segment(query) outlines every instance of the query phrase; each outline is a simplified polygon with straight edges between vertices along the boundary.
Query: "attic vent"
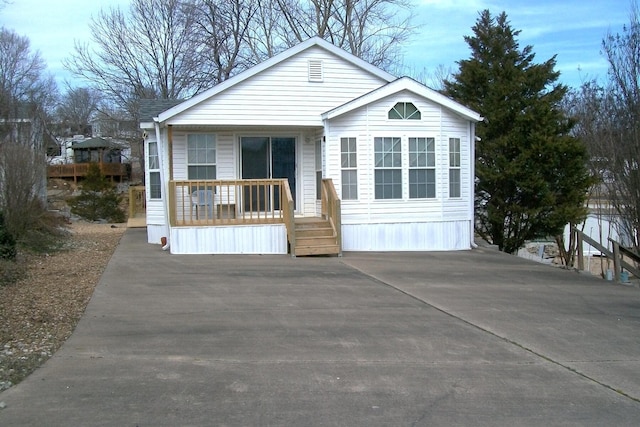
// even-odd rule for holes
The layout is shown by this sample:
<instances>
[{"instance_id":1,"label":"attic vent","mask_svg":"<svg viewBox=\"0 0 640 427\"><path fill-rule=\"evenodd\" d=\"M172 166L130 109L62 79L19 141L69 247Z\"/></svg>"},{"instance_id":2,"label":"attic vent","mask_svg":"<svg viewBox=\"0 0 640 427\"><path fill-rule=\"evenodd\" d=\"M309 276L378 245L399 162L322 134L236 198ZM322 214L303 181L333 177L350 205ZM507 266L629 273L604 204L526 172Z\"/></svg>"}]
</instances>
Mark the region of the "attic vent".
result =
<instances>
[{"instance_id":1,"label":"attic vent","mask_svg":"<svg viewBox=\"0 0 640 427\"><path fill-rule=\"evenodd\" d=\"M323 64L322 60L308 60L308 78L310 82L323 82Z\"/></svg>"}]
</instances>

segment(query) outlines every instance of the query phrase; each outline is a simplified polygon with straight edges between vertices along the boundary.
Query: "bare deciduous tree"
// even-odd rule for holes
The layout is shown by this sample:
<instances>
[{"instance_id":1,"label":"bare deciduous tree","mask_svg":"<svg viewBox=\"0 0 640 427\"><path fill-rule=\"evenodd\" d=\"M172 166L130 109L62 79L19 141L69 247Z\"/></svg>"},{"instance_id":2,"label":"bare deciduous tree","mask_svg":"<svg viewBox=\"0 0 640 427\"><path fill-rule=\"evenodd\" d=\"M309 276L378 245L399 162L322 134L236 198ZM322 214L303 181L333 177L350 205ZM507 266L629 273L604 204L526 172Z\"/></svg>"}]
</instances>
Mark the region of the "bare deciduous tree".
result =
<instances>
[{"instance_id":1,"label":"bare deciduous tree","mask_svg":"<svg viewBox=\"0 0 640 427\"><path fill-rule=\"evenodd\" d=\"M186 6L181 0L132 0L129 11L113 8L101 12L91 20L90 25L94 47L84 44L76 43L74 55L64 62L66 68L77 76L84 78L116 105L126 109L134 118L137 114L137 100L146 98L177 99L190 96L201 90L208 81L207 55L202 44L193 37L194 22L193 9Z\"/></svg>"},{"instance_id":2,"label":"bare deciduous tree","mask_svg":"<svg viewBox=\"0 0 640 427\"><path fill-rule=\"evenodd\" d=\"M92 118L97 111L101 100L100 93L93 89L85 87L72 87L68 85L65 94L61 96L61 100L56 110L56 114L59 121L64 128L61 133L68 136L73 135L85 135L90 133L90 123Z\"/></svg>"},{"instance_id":3,"label":"bare deciduous tree","mask_svg":"<svg viewBox=\"0 0 640 427\"><path fill-rule=\"evenodd\" d=\"M45 145L47 114L55 99L56 89L53 78L45 73L46 65L38 53L31 51L29 39L3 27L0 32L0 209L4 214L7 228L18 240L28 232L37 229L42 215L46 213L44 202L46 186L46 149Z\"/></svg>"},{"instance_id":4,"label":"bare deciduous tree","mask_svg":"<svg viewBox=\"0 0 640 427\"><path fill-rule=\"evenodd\" d=\"M610 175L604 181L607 186L612 205L621 218L621 226L635 248L640 248L640 70L640 9L635 1L631 5L630 21L621 34L607 34L602 44L603 53L609 64L608 83L606 87L606 94L603 98L606 106L606 114L610 119L607 135L600 146L603 151L598 157L605 163L604 167Z\"/></svg>"},{"instance_id":5,"label":"bare deciduous tree","mask_svg":"<svg viewBox=\"0 0 640 427\"><path fill-rule=\"evenodd\" d=\"M410 22L410 0L196 0L133 0L128 11L117 8L102 11L90 21L93 46L76 42L75 51L64 65L75 75L88 81L114 104L129 111L135 118L138 100L148 98L173 99L186 98L212 86L304 40L317 35L377 66L388 70L399 62L402 44L412 33Z\"/></svg>"},{"instance_id":6,"label":"bare deciduous tree","mask_svg":"<svg viewBox=\"0 0 640 427\"><path fill-rule=\"evenodd\" d=\"M262 2L259 13L261 25L252 27L257 34L251 39L253 50L259 57L272 56L275 51L282 50L314 36L318 36L376 66L388 70L398 65L401 60L401 46L413 33L410 18L411 0L275 0L271 2Z\"/></svg>"},{"instance_id":7,"label":"bare deciduous tree","mask_svg":"<svg viewBox=\"0 0 640 427\"><path fill-rule=\"evenodd\" d=\"M194 0L193 5L195 27L193 32L193 36L197 43L201 43L204 47L210 62L209 86L222 82L238 72L246 69L253 65L250 60L251 56L246 43L250 29L254 24L259 2L258 0L229 0L225 1L213 0Z\"/></svg>"}]
</instances>

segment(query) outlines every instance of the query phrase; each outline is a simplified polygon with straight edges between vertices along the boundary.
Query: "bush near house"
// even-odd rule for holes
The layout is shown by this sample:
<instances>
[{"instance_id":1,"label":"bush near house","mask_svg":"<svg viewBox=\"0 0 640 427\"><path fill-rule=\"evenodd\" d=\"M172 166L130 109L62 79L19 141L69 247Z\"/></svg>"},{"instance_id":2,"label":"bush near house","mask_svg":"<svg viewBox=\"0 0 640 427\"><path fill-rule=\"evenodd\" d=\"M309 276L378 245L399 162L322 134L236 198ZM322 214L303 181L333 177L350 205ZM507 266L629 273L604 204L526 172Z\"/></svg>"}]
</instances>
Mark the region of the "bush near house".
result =
<instances>
[{"instance_id":1,"label":"bush near house","mask_svg":"<svg viewBox=\"0 0 640 427\"><path fill-rule=\"evenodd\" d=\"M7 260L15 260L17 253L16 245L16 241L5 225L4 214L0 211L0 259Z\"/></svg>"},{"instance_id":2,"label":"bush near house","mask_svg":"<svg viewBox=\"0 0 640 427\"><path fill-rule=\"evenodd\" d=\"M72 213L91 221L102 220L119 223L125 221L125 216L124 212L120 207L121 197L117 192L115 188L101 172L97 164L93 163L90 165L85 179L81 186L81 193L68 201Z\"/></svg>"},{"instance_id":3,"label":"bush near house","mask_svg":"<svg viewBox=\"0 0 640 427\"><path fill-rule=\"evenodd\" d=\"M16 240L6 228L3 212L0 212L0 286L7 284L14 283L19 276L20 271L15 261L17 255Z\"/></svg>"}]
</instances>

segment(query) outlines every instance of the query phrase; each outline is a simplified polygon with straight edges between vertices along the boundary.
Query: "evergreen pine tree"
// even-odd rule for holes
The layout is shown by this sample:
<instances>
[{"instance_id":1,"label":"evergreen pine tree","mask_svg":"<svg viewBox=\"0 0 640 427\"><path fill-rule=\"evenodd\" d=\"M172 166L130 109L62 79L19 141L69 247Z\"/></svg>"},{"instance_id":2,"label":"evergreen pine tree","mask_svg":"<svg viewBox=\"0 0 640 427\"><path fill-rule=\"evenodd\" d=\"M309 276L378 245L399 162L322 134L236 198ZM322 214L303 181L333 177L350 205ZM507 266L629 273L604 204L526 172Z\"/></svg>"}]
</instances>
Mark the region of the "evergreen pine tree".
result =
<instances>
[{"instance_id":1,"label":"evergreen pine tree","mask_svg":"<svg viewBox=\"0 0 640 427\"><path fill-rule=\"evenodd\" d=\"M69 201L71 212L84 218L92 221L103 219L115 222L124 222L125 218L124 212L119 206L121 198L114 187L102 173L97 163L90 163L86 176L81 186L81 193Z\"/></svg>"},{"instance_id":2,"label":"evergreen pine tree","mask_svg":"<svg viewBox=\"0 0 640 427\"><path fill-rule=\"evenodd\" d=\"M554 70L555 57L540 64L535 63L531 45L520 49L517 38L520 32L512 29L504 12L494 18L486 9L480 15L473 29L474 35L464 37L472 52L470 59L458 61L459 69L445 85L445 94L483 114L485 121L477 125L476 164L476 229L481 236L499 247L502 251L514 253L528 240L560 234L567 223L580 221L586 214L585 201L587 190L591 182L586 165L586 150L581 142L569 135L573 122L564 115L560 104L567 91L566 86L556 83L560 73Z\"/></svg>"}]
</instances>

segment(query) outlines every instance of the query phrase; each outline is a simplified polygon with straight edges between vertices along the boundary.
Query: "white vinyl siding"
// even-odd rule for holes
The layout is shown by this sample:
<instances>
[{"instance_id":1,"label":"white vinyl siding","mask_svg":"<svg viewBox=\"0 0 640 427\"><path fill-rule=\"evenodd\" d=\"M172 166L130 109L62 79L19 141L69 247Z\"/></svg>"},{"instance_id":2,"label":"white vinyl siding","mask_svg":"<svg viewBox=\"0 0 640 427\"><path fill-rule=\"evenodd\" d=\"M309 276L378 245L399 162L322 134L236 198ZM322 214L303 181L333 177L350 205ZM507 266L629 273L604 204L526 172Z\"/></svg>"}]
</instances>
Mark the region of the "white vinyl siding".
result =
<instances>
[{"instance_id":1,"label":"white vinyl siding","mask_svg":"<svg viewBox=\"0 0 640 427\"><path fill-rule=\"evenodd\" d=\"M323 127L321 114L376 89L387 82L342 59L319 47L313 47L286 61L278 64L231 87L226 90L169 120L168 124L174 125L219 126L276 126ZM309 60L313 61L322 60L322 84L309 81Z\"/></svg>"},{"instance_id":2,"label":"white vinyl siding","mask_svg":"<svg viewBox=\"0 0 640 427\"><path fill-rule=\"evenodd\" d=\"M326 136L326 150L327 160L325 176L337 182L341 179L340 139L346 134L351 135L357 139L358 189L358 200L342 200L343 250L440 250L469 248L471 223L473 219L472 180L470 176L470 140L472 128L468 121L440 106L408 93L400 93L330 120L329 131ZM401 199L376 199L375 194L375 157L374 140L394 135L401 139L403 191ZM435 197L412 198L409 186L411 165L410 139L433 139L433 149L429 148L428 170L434 162L435 181L434 186ZM460 138L460 167L461 197L449 198L449 137ZM421 113L423 120L387 120L389 109L395 105L401 96L404 102L412 102ZM378 244L386 239L391 239L394 243L387 243L385 247Z\"/></svg>"}]
</instances>

